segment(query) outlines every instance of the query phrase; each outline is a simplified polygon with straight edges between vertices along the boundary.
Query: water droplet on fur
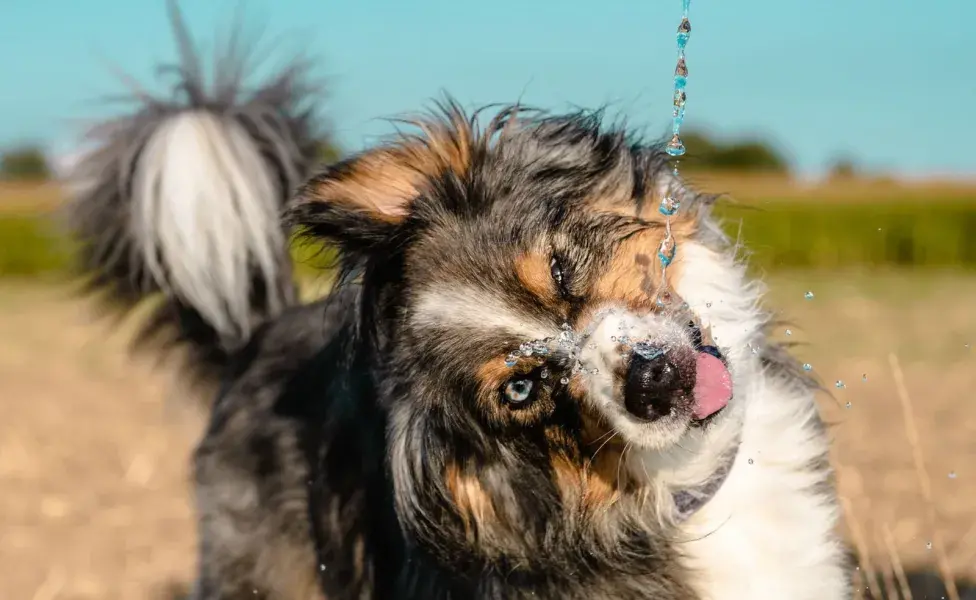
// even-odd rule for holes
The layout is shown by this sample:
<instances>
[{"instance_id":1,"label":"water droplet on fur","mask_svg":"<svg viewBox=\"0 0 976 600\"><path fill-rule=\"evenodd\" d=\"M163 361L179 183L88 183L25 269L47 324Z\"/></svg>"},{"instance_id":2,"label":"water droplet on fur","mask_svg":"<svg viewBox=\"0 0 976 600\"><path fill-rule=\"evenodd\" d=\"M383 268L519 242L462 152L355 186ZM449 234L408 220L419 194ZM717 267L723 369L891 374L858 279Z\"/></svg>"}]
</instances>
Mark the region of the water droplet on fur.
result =
<instances>
[{"instance_id":1,"label":"water droplet on fur","mask_svg":"<svg viewBox=\"0 0 976 600\"><path fill-rule=\"evenodd\" d=\"M566 377L564 377L560 379L560 383L564 385L565 385L569 383L569 379Z\"/></svg>"},{"instance_id":2,"label":"water droplet on fur","mask_svg":"<svg viewBox=\"0 0 976 600\"><path fill-rule=\"evenodd\" d=\"M517 364L518 360L517 356L513 353L508 355L505 360L505 365L510 368L515 366Z\"/></svg>"},{"instance_id":3,"label":"water droplet on fur","mask_svg":"<svg viewBox=\"0 0 976 600\"><path fill-rule=\"evenodd\" d=\"M846 388L846 384L841 380L837 380L835 383L835 388L839 389L843 389Z\"/></svg>"},{"instance_id":4,"label":"water droplet on fur","mask_svg":"<svg viewBox=\"0 0 976 600\"><path fill-rule=\"evenodd\" d=\"M545 368L543 368L540 373L540 377L543 379L547 379L549 376L549 370Z\"/></svg>"},{"instance_id":5,"label":"water droplet on fur","mask_svg":"<svg viewBox=\"0 0 976 600\"><path fill-rule=\"evenodd\" d=\"M748 460L748 464L752 465L753 463L754 465L754 459L750 458Z\"/></svg>"},{"instance_id":6,"label":"water droplet on fur","mask_svg":"<svg viewBox=\"0 0 976 600\"><path fill-rule=\"evenodd\" d=\"M928 542L926 542L926 548L927 550L931 550L933 546L932 542L930 541Z\"/></svg>"},{"instance_id":7,"label":"water droplet on fur","mask_svg":"<svg viewBox=\"0 0 976 600\"><path fill-rule=\"evenodd\" d=\"M664 350L647 342L643 341L637 343L633 346L634 352L647 360L652 360L659 357L664 354Z\"/></svg>"},{"instance_id":8,"label":"water droplet on fur","mask_svg":"<svg viewBox=\"0 0 976 600\"><path fill-rule=\"evenodd\" d=\"M812 370L812 365L808 363L804 363L802 366L803 370L808 372Z\"/></svg>"},{"instance_id":9,"label":"water droplet on fur","mask_svg":"<svg viewBox=\"0 0 976 600\"><path fill-rule=\"evenodd\" d=\"M849 401L848 401L845 406L847 409L851 409L852 407L852 403Z\"/></svg>"},{"instance_id":10,"label":"water droplet on fur","mask_svg":"<svg viewBox=\"0 0 976 600\"><path fill-rule=\"evenodd\" d=\"M599 369L595 368L593 368L590 372L590 374L595 375L599 374Z\"/></svg>"},{"instance_id":11,"label":"water droplet on fur","mask_svg":"<svg viewBox=\"0 0 976 600\"><path fill-rule=\"evenodd\" d=\"M786 329L785 332L787 336L791 336L792 334L792 333L791 329Z\"/></svg>"},{"instance_id":12,"label":"water droplet on fur","mask_svg":"<svg viewBox=\"0 0 976 600\"><path fill-rule=\"evenodd\" d=\"M815 298L814 293L811 291L807 291L804 295L804 299L811 300Z\"/></svg>"}]
</instances>

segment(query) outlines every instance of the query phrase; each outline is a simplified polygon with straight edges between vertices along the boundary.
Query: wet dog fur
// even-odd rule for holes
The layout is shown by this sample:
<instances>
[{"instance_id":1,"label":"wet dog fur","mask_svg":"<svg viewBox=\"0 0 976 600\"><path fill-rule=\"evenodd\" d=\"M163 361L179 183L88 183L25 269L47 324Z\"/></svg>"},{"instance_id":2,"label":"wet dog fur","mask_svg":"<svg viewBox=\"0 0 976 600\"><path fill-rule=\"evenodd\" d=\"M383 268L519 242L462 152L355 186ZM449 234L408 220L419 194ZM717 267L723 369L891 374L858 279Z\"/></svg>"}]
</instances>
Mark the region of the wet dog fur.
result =
<instances>
[{"instance_id":1,"label":"wet dog fur","mask_svg":"<svg viewBox=\"0 0 976 600\"><path fill-rule=\"evenodd\" d=\"M413 123L415 130L320 170L292 193L313 159L295 71L272 81L239 110L237 96L215 103L188 69L183 73L198 98L145 111L100 130L99 146L83 164L72 215L91 282L127 308L153 296L160 304L143 337L189 351L187 373L215 392L208 426L193 456L200 544L195 599L537 598L606 599L846 598L849 594L844 553L834 530L837 513L827 460L827 438L813 402L814 387L784 350L767 341L761 284L750 279L711 214L712 198L695 193L673 177L667 155L621 128L606 125L599 112L554 116L511 106L479 119L449 102ZM630 359L612 335L626 324L676 353L695 351L696 329L709 331L730 370L736 394L727 408L702 426L681 405L653 425L630 418L621 407L620 379ZM336 249L340 262L336 285L325 299L299 304L286 246L289 229ZM682 200L672 225L679 251L669 274L676 298L663 310L653 302L662 280L656 257L665 224L657 206L666 192ZM565 325L588 338L579 348L580 371L564 353L526 356L510 367L509 356L528 341L559 336ZM688 518L676 518L674 492L701 488L723 469L722 484ZM514 380L532 382L528 401L513 402L503 391Z\"/></svg>"}]
</instances>

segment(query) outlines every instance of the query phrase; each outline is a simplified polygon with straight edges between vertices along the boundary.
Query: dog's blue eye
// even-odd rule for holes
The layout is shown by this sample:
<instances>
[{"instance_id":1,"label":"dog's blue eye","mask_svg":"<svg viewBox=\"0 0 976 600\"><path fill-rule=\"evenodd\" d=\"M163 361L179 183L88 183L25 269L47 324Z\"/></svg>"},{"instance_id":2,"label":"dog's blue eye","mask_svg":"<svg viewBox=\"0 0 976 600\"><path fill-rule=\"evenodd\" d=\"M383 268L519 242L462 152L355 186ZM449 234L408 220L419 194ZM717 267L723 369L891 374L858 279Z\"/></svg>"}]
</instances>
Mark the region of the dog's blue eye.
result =
<instances>
[{"instance_id":1,"label":"dog's blue eye","mask_svg":"<svg viewBox=\"0 0 976 600\"><path fill-rule=\"evenodd\" d=\"M529 399L534 385L533 381L528 379L510 380L506 385L504 389L504 395L506 400L513 404L520 404Z\"/></svg>"}]
</instances>

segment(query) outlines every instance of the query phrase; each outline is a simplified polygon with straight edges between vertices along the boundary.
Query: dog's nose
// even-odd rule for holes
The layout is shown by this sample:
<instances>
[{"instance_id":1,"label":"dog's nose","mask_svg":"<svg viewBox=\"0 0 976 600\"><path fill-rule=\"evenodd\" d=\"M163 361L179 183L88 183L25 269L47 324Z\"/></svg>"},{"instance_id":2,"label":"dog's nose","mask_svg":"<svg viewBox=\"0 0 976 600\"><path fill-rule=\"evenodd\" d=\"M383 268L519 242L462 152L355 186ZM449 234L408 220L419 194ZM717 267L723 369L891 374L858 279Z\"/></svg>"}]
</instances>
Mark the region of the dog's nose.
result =
<instances>
[{"instance_id":1,"label":"dog's nose","mask_svg":"<svg viewBox=\"0 0 976 600\"><path fill-rule=\"evenodd\" d=\"M678 367L665 353L649 359L635 352L632 357L625 384L624 397L626 410L639 419L652 421L670 414L675 402L684 392L683 379Z\"/></svg>"}]
</instances>

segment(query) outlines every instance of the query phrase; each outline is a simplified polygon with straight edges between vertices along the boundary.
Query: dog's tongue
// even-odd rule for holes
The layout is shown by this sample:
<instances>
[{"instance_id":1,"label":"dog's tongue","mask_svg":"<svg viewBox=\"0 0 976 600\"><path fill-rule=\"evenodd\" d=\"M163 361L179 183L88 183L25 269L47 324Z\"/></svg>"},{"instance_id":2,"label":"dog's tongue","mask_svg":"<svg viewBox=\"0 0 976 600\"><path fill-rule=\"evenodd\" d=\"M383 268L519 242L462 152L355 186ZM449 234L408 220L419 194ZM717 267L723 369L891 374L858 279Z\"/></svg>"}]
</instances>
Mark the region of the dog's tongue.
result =
<instances>
[{"instance_id":1,"label":"dog's tongue","mask_svg":"<svg viewBox=\"0 0 976 600\"><path fill-rule=\"evenodd\" d=\"M727 405L732 395L732 387L731 376L728 370L721 360L710 354L702 352L697 354L697 376L694 391L695 402L693 409L695 419L703 419L716 413Z\"/></svg>"}]
</instances>

